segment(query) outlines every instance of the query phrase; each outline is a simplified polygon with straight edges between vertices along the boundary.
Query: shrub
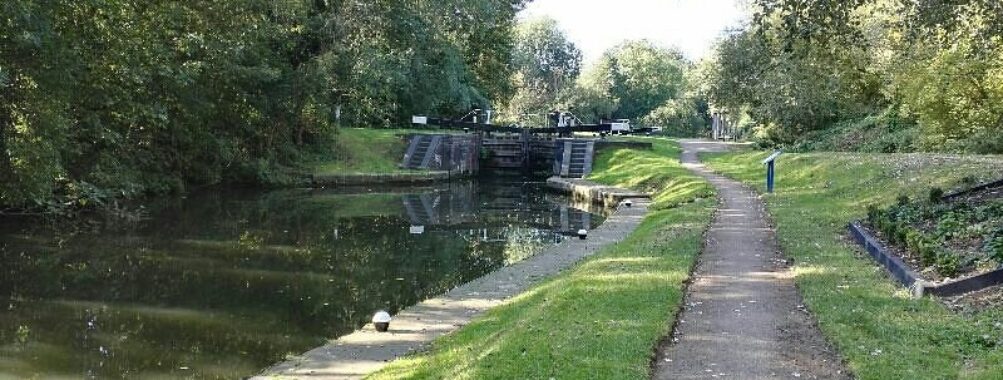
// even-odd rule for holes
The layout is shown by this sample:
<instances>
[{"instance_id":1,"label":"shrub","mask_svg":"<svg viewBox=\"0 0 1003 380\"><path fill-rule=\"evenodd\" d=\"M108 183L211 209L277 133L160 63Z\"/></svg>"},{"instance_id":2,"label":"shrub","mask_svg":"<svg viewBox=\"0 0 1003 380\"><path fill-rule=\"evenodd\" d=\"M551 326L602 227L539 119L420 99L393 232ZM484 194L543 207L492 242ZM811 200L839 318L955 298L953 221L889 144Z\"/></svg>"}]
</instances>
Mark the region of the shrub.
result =
<instances>
[{"instance_id":1,"label":"shrub","mask_svg":"<svg viewBox=\"0 0 1003 380\"><path fill-rule=\"evenodd\" d=\"M868 221L874 224L879 216L881 215L881 213L878 207L874 204L871 204L867 206L867 217Z\"/></svg>"},{"instance_id":2,"label":"shrub","mask_svg":"<svg viewBox=\"0 0 1003 380\"><path fill-rule=\"evenodd\" d=\"M1003 228L1000 228L987 240L984 248L990 257L995 260L998 265L1003 266Z\"/></svg>"},{"instance_id":3,"label":"shrub","mask_svg":"<svg viewBox=\"0 0 1003 380\"><path fill-rule=\"evenodd\" d=\"M902 245L907 243L908 235L911 233L917 233L913 229L903 225L897 224L896 225L894 237L894 242L897 244Z\"/></svg>"},{"instance_id":4,"label":"shrub","mask_svg":"<svg viewBox=\"0 0 1003 380\"><path fill-rule=\"evenodd\" d=\"M957 255L940 249L937 253L936 266L937 272L943 276L948 277L955 277L960 273L961 265L961 258Z\"/></svg>"},{"instance_id":5,"label":"shrub","mask_svg":"<svg viewBox=\"0 0 1003 380\"><path fill-rule=\"evenodd\" d=\"M930 203L939 203L942 199L944 195L944 190L938 187L934 187L930 189L929 194L929 199Z\"/></svg>"},{"instance_id":6,"label":"shrub","mask_svg":"<svg viewBox=\"0 0 1003 380\"><path fill-rule=\"evenodd\" d=\"M924 238L925 239L920 240L918 253L924 266L931 266L937 263L940 256L943 256L938 247L937 244Z\"/></svg>"},{"instance_id":7,"label":"shrub","mask_svg":"<svg viewBox=\"0 0 1003 380\"><path fill-rule=\"evenodd\" d=\"M902 194L897 197L897 204L900 206L907 206L911 201L911 200L908 195Z\"/></svg>"},{"instance_id":8,"label":"shrub","mask_svg":"<svg viewBox=\"0 0 1003 380\"><path fill-rule=\"evenodd\" d=\"M908 250L912 252L920 253L922 251L923 243L923 236L919 232L914 230L910 230L906 235L905 245Z\"/></svg>"},{"instance_id":9,"label":"shrub","mask_svg":"<svg viewBox=\"0 0 1003 380\"><path fill-rule=\"evenodd\" d=\"M958 236L966 227L966 221L963 215L954 211L943 214L938 220L936 230L936 234L943 239L951 239Z\"/></svg>"},{"instance_id":10,"label":"shrub","mask_svg":"<svg viewBox=\"0 0 1003 380\"><path fill-rule=\"evenodd\" d=\"M934 186L927 195L930 202L911 202L907 196L898 197L897 203L885 209L869 206L867 210L868 220L876 231L880 232L888 243L901 247L919 260L923 267L933 269L942 276L955 277L965 268L970 268L990 258L1003 267L1003 201L991 201L986 204L972 204L965 202L942 202L943 190ZM977 241L984 246L976 253L967 255L967 247L956 251L954 245L967 245L969 241Z\"/></svg>"}]
</instances>

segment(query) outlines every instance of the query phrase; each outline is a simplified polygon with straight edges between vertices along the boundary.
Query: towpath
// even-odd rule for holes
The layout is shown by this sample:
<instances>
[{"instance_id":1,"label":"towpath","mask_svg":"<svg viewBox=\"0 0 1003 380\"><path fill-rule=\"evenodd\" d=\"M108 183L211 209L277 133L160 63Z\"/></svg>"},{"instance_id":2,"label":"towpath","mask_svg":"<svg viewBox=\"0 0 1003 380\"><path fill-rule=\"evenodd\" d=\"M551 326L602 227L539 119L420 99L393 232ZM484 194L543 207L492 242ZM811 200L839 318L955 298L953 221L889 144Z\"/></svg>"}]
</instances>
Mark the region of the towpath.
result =
<instances>
[{"instance_id":1,"label":"towpath","mask_svg":"<svg viewBox=\"0 0 1003 380\"><path fill-rule=\"evenodd\" d=\"M804 307L791 275L781 255L763 203L754 191L735 181L713 173L698 162L697 153L701 151L722 151L729 148L726 144L698 141L681 141L684 149L682 161L691 170L710 181L717 188L720 206L706 237L706 244L688 291L685 305L672 336L660 346L654 367L654 379L705 379L850 378L837 355L827 343Z\"/></svg>"}]
</instances>

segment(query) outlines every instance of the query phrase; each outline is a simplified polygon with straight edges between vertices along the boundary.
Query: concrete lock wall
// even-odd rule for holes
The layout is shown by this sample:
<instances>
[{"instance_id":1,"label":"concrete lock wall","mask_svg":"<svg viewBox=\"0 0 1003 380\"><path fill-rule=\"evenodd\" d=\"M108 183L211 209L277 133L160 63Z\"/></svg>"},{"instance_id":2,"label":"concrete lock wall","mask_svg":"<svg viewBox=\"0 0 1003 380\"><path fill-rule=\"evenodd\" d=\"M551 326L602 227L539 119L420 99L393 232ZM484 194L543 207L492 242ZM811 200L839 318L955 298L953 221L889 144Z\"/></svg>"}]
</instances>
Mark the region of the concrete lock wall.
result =
<instances>
[{"instance_id":1,"label":"concrete lock wall","mask_svg":"<svg viewBox=\"0 0 1003 380\"><path fill-rule=\"evenodd\" d=\"M562 175L562 169L568 159L564 151L567 143L572 143L578 150L583 143L588 146L585 162L586 166L590 166L594 152L601 149L625 147L633 148L650 149L651 144L646 142L616 142L599 139L580 139L558 138L548 135L535 135L524 131L523 133L469 134L414 134L407 136L409 143L409 150L404 159L405 163L409 162L408 155L425 156L424 160L416 159L409 168L448 172L457 175L473 175L479 173L481 168L492 170L521 170L548 171L555 175ZM589 170L579 170L578 176L587 175Z\"/></svg>"},{"instance_id":2,"label":"concrete lock wall","mask_svg":"<svg viewBox=\"0 0 1003 380\"><path fill-rule=\"evenodd\" d=\"M541 167L547 168L552 159L553 139L548 137L538 138L527 133L519 134L505 133L491 134L473 133L471 134L413 134L406 136L409 146L402 163L403 168L437 171L445 171L457 174L470 175L477 174L481 168L519 170Z\"/></svg>"},{"instance_id":3,"label":"concrete lock wall","mask_svg":"<svg viewBox=\"0 0 1003 380\"><path fill-rule=\"evenodd\" d=\"M464 135L442 134L411 134L406 137L409 145L414 145L416 140L421 139L427 141L431 139L436 142L431 149L430 156L425 165L418 167L408 167L414 169L423 169L435 172L446 172L455 175L476 175L481 167L480 162L481 138L479 134ZM408 155L413 153L410 147Z\"/></svg>"}]
</instances>

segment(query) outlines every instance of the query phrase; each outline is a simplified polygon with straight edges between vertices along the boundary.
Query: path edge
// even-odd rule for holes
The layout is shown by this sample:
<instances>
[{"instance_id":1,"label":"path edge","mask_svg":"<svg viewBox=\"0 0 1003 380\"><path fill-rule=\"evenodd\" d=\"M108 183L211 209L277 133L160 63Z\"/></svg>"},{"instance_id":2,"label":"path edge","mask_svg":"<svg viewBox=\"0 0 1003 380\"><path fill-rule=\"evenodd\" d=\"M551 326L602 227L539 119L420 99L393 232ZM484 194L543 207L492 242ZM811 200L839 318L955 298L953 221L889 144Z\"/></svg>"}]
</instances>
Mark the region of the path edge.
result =
<instances>
[{"instance_id":1,"label":"path edge","mask_svg":"<svg viewBox=\"0 0 1003 380\"><path fill-rule=\"evenodd\" d=\"M764 221L773 236L776 248L775 258L782 260L775 264L785 270L791 270L795 261L785 251L777 234L778 225L765 198L769 194L764 194L756 187L712 169L701 160L700 154L707 151L695 150L690 151L695 162L686 162L686 155L689 150L685 145L685 139L678 140L682 150L680 163L694 174L699 175L697 168L702 168L711 174L720 176L731 180L760 199ZM703 262L705 250L707 246L707 237L715 220L720 212L724 201L719 190L715 187L715 197L717 204L710 223L704 231L701 249L692 267L686 282L683 301L676 310L676 316L673 320L669 333L659 340L652 355L652 359L649 368L649 379L655 378L660 360L666 358L667 348L676 344L676 333L680 323L680 316L689 302L690 296L690 287L693 282L695 273ZM808 324L818 332L824 345L821 349L830 353L837 361L840 368L847 377L853 379L857 378L845 357L829 336L825 334L815 314L804 301L803 293L795 275L791 280L798 304L806 311ZM706 140L693 140L689 142L705 142ZM735 150L729 148L726 152Z\"/></svg>"},{"instance_id":2,"label":"path edge","mask_svg":"<svg viewBox=\"0 0 1003 380\"><path fill-rule=\"evenodd\" d=\"M634 232L650 214L650 200L644 196L634 198L621 198L632 200L633 205L617 207L606 221L596 229L615 229L622 223L626 229L620 236L585 249L582 254L565 263L554 268L553 272L526 282L522 288L516 290L514 294L496 299L496 303L484 309L466 315L462 324L455 325L443 333L433 336L429 339L413 344L405 354L391 354L377 367L367 372L344 376L336 375L323 378L342 379L361 379L379 371L397 359L427 351L431 344L440 337L454 333L490 310L509 303L513 299L546 281L576 266L586 259L599 253L608 247L620 243ZM309 362L310 354L323 352L329 355L331 351L339 349L347 338L362 333L373 333L374 329L372 322L348 335L328 340L325 344L311 349L297 356L280 361L267 367L250 379L257 380L282 379L294 379L314 376L295 372ZM467 282L447 292L400 310L395 316L403 314L420 306L428 304L443 304L444 298L482 281L493 275L503 274L505 270L522 264L530 266L533 257L556 253L563 249L568 249L568 245L585 244L582 240L568 239L512 266L504 267ZM595 188L618 190L623 193L632 193L631 191L588 182L585 186L591 186ZM591 242L594 234L590 234L588 242ZM625 220L617 220L618 213L623 215L618 215ZM459 304L465 301L462 299L454 302ZM375 341L374 346L383 346ZM568 193L573 193L573 189L567 189Z\"/></svg>"}]
</instances>

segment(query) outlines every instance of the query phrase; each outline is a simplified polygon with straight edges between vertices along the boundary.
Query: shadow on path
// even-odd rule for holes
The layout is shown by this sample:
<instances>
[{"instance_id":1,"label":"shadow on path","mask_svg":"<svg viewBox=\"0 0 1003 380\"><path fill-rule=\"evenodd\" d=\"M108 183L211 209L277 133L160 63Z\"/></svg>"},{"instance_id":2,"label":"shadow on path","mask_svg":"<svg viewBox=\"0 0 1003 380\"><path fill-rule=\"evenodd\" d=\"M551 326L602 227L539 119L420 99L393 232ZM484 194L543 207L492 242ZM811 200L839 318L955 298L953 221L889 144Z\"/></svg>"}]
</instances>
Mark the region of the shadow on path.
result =
<instances>
[{"instance_id":1,"label":"shadow on path","mask_svg":"<svg viewBox=\"0 0 1003 380\"><path fill-rule=\"evenodd\" d=\"M805 308L780 252L763 203L755 192L737 182L713 173L698 162L697 152L727 151L730 144L703 141L683 140L682 164L714 184L721 203L706 237L706 244L687 294L686 304L671 338L664 341L659 349L654 366L654 379L704 379L727 378L754 379L796 378L851 378L834 350L829 346Z\"/></svg>"}]
</instances>

